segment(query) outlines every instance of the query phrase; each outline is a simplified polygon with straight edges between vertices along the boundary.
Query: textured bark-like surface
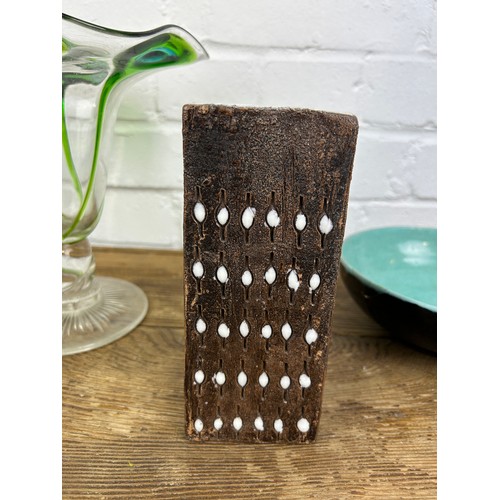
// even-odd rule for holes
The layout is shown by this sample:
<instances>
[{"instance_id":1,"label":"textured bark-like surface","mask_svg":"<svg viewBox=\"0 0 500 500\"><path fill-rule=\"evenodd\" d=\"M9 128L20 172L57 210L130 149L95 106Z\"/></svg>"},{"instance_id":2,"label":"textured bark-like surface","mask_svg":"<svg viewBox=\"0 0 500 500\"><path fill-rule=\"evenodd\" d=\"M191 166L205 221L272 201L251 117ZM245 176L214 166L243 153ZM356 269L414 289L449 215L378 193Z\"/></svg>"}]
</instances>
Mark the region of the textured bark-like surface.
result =
<instances>
[{"instance_id":1,"label":"textured bark-like surface","mask_svg":"<svg viewBox=\"0 0 500 500\"><path fill-rule=\"evenodd\" d=\"M308 110L241 108L210 105L187 105L183 112L184 158L184 253L186 340L185 389L186 393L186 433L193 440L217 439L262 442L307 442L315 439L319 421L337 276L358 127L356 117Z\"/></svg>"}]
</instances>

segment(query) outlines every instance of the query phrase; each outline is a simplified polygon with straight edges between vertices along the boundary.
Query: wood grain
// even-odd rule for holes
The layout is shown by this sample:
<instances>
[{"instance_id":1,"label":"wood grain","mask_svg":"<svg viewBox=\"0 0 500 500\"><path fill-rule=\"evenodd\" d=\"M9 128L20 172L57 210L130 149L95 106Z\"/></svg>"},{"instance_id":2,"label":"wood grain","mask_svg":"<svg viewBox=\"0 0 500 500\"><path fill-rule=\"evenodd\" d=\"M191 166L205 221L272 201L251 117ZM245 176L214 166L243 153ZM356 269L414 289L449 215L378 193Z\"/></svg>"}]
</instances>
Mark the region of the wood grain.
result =
<instances>
[{"instance_id":1,"label":"wood grain","mask_svg":"<svg viewBox=\"0 0 500 500\"><path fill-rule=\"evenodd\" d=\"M334 333L324 394L322 416L316 442L310 445L205 443L189 443L184 434L183 372L184 368L183 292L183 263L181 253L143 250L99 249L95 251L98 274L127 278L142 287L150 299L150 309L142 325L121 340L95 351L63 358L63 495L65 499L144 499L148 498L217 499L265 499L436 498L436 358L395 342L356 306L339 281L334 319Z\"/></svg>"}]
</instances>

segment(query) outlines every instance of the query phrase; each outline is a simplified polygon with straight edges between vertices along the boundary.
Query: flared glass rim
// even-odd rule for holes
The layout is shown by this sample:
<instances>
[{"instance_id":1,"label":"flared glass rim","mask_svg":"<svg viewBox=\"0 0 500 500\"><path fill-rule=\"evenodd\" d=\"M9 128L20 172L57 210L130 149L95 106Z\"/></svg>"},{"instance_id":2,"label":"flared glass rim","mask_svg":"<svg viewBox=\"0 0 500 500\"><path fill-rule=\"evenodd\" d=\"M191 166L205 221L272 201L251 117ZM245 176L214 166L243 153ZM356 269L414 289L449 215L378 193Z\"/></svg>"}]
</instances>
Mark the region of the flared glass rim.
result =
<instances>
[{"instance_id":1,"label":"flared glass rim","mask_svg":"<svg viewBox=\"0 0 500 500\"><path fill-rule=\"evenodd\" d=\"M153 29L142 31L125 31L107 27L90 22L70 15L63 12L62 15L62 19L68 22L99 32L105 33L113 36L133 38L147 37L168 30L177 30L190 37L199 52L197 57L200 59L209 57L208 54L201 43L187 30L175 24L166 24Z\"/></svg>"}]
</instances>

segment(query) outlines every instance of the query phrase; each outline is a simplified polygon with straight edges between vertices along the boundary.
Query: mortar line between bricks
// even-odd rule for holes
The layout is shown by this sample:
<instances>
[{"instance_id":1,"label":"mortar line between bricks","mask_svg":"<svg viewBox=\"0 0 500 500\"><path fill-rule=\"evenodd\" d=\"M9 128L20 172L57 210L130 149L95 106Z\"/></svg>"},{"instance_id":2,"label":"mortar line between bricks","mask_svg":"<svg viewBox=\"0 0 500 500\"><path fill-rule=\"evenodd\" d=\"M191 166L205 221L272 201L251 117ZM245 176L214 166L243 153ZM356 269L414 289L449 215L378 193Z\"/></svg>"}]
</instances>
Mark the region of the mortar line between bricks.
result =
<instances>
[{"instance_id":1,"label":"mortar line between bricks","mask_svg":"<svg viewBox=\"0 0 500 500\"><path fill-rule=\"evenodd\" d=\"M421 197L413 196L393 197L389 198L377 197L367 197L365 198L354 195L350 195L349 203L376 204L376 203L385 204L389 203L392 204L403 204L407 203L412 204L419 204L429 202L432 204L437 202L437 198L431 197Z\"/></svg>"},{"instance_id":2,"label":"mortar line between bricks","mask_svg":"<svg viewBox=\"0 0 500 500\"><path fill-rule=\"evenodd\" d=\"M389 206L402 208L406 206L411 207L417 205L421 207L435 208L437 202L437 198L424 198L384 199L378 199L368 198L364 199L356 198L350 198L349 203L350 207L360 206L381 207L385 207Z\"/></svg>"},{"instance_id":3,"label":"mortar line between bricks","mask_svg":"<svg viewBox=\"0 0 500 500\"><path fill-rule=\"evenodd\" d=\"M424 197L410 196L386 198L371 197L369 198L363 198L351 195L349 199L351 204L369 204L373 206L379 205L396 204L401 205L418 203L416 204L423 205L428 204L432 206L436 203L437 199L433 197ZM142 192L155 192L159 193L164 192L182 193L183 187L181 186L154 187L150 186L130 186L108 185L109 188L116 191L128 191L137 193Z\"/></svg>"},{"instance_id":4,"label":"mortar line between bricks","mask_svg":"<svg viewBox=\"0 0 500 500\"><path fill-rule=\"evenodd\" d=\"M356 50L325 48L314 46L309 46L298 48L294 47L276 46L266 46L235 44L224 43L205 39L204 43L208 52L211 49L221 52L217 55L226 56L234 53L238 55L237 60L244 56L250 56L266 54L267 56L292 55L300 55L301 57L305 54L312 56L316 55L325 56L347 60L351 59L364 61L387 60L405 62L436 62L437 58L437 54L429 51L415 52L396 52L372 50Z\"/></svg>"},{"instance_id":5,"label":"mortar line between bricks","mask_svg":"<svg viewBox=\"0 0 500 500\"><path fill-rule=\"evenodd\" d=\"M182 249L182 242L180 241L170 244L140 242L132 240L128 241L98 238L89 238L93 247L98 247L101 249L110 248L114 249L117 248L121 248L129 250L140 250L165 251L180 252ZM176 329L172 327L167 327L170 329Z\"/></svg>"},{"instance_id":6,"label":"mortar line between bricks","mask_svg":"<svg viewBox=\"0 0 500 500\"><path fill-rule=\"evenodd\" d=\"M360 133L369 134L382 134L420 136L434 136L437 131L436 123L431 127L400 125L388 123L387 124L368 121L360 121ZM134 125L142 123L145 125L145 129L149 132L162 131L162 127L170 125L175 126L181 126L181 119L175 119L171 117L165 117L165 113L161 111L157 115L158 121L154 122L150 120L131 120L124 118L118 118L117 122L117 126L121 125L125 127L134 124ZM120 135L120 133L115 131L115 135ZM270 106L261 106L265 108Z\"/></svg>"},{"instance_id":7,"label":"mortar line between bricks","mask_svg":"<svg viewBox=\"0 0 500 500\"><path fill-rule=\"evenodd\" d=\"M428 128L414 127L416 128L409 127L387 128L360 124L360 134L362 134L366 137L407 137L409 140L419 138L435 138L437 135L437 128Z\"/></svg>"},{"instance_id":8,"label":"mortar line between bricks","mask_svg":"<svg viewBox=\"0 0 500 500\"><path fill-rule=\"evenodd\" d=\"M396 132L437 132L437 123L431 122L421 125L401 125L396 123L392 125L379 122L364 121L360 118L360 130L377 130L383 132L389 131Z\"/></svg>"},{"instance_id":9,"label":"mortar line between bricks","mask_svg":"<svg viewBox=\"0 0 500 500\"><path fill-rule=\"evenodd\" d=\"M117 191L130 191L137 192L141 191L154 192L162 193L160 192L182 192L183 188L183 185L175 186L152 186L130 185L131 186L116 184L112 184L108 183L107 189Z\"/></svg>"}]
</instances>

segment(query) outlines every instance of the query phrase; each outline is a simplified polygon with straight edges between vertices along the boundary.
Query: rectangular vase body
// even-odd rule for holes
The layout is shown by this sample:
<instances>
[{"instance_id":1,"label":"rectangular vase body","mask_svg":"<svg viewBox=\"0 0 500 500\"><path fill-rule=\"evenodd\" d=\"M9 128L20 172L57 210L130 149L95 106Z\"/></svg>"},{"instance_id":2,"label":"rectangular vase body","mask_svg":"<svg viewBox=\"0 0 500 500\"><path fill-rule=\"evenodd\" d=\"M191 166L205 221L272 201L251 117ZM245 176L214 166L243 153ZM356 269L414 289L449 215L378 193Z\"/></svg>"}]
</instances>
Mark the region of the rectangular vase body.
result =
<instances>
[{"instance_id":1,"label":"rectangular vase body","mask_svg":"<svg viewBox=\"0 0 500 500\"><path fill-rule=\"evenodd\" d=\"M230 440L252 442L309 442L315 439L319 422L338 269L346 217L348 194L358 129L357 119L352 116L311 110L244 108L210 105L186 105L183 110L184 162L184 253L186 341L185 376L186 434L192 440Z\"/></svg>"}]
</instances>

